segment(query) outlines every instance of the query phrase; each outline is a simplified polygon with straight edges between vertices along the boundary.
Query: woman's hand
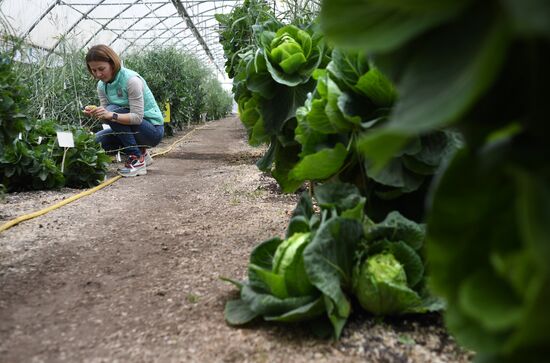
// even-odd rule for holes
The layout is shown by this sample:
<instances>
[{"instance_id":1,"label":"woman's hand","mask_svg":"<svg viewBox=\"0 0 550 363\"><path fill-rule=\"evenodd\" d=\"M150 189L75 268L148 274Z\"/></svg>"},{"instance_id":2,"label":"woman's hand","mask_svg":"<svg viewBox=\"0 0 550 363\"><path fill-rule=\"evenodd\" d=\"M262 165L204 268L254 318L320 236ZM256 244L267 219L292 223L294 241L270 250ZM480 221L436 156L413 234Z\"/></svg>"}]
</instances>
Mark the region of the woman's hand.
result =
<instances>
[{"instance_id":1,"label":"woman's hand","mask_svg":"<svg viewBox=\"0 0 550 363\"><path fill-rule=\"evenodd\" d=\"M92 116L91 111L98 107L95 105L88 105L84 107L82 111L85 115L90 116Z\"/></svg>"},{"instance_id":2,"label":"woman's hand","mask_svg":"<svg viewBox=\"0 0 550 363\"><path fill-rule=\"evenodd\" d=\"M90 115L103 120L112 120L113 112L107 111L104 107L100 106L99 107L93 108L88 111L85 108L84 112L88 113Z\"/></svg>"}]
</instances>

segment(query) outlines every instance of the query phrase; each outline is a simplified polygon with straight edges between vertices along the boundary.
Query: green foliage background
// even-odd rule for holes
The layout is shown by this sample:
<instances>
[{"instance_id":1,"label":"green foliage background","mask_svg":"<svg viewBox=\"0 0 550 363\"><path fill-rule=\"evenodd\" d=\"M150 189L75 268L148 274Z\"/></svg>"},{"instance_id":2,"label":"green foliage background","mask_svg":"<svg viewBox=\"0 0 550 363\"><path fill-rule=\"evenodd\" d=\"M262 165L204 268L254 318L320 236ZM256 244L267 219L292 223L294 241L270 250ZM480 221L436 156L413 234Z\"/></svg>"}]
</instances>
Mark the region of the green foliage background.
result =
<instances>
[{"instance_id":1,"label":"green foliage background","mask_svg":"<svg viewBox=\"0 0 550 363\"><path fill-rule=\"evenodd\" d=\"M13 191L17 190L58 188L62 186L85 187L96 185L103 180L110 160L94 139L93 132L102 128L97 120L83 116L81 110L84 105L98 103L96 82L88 72L84 63L85 51L74 50L62 44L60 53L47 55L26 46L18 38L5 38L7 51L3 51L0 58L0 76L2 81L0 91L0 184L4 184L0 190ZM220 119L231 111L232 103L231 96L222 88L220 83L196 57L184 54L174 49L150 51L125 57L127 67L134 67L147 80L161 108L167 101L171 103L171 123L166 125L168 135L176 128L205 120ZM56 145L56 131L71 131L75 139L75 147L67 151L63 174L60 169L64 151Z\"/></svg>"}]
</instances>

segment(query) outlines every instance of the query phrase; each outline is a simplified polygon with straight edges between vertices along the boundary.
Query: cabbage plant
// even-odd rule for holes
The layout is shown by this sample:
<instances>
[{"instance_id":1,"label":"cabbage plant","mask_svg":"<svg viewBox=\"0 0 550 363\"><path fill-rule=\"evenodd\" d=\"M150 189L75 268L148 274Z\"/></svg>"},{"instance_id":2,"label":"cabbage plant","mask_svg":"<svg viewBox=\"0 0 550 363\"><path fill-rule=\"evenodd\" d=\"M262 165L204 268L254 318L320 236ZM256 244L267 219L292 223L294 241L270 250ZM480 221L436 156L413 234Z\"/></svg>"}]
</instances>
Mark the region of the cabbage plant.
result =
<instances>
[{"instance_id":1,"label":"cabbage plant","mask_svg":"<svg viewBox=\"0 0 550 363\"><path fill-rule=\"evenodd\" d=\"M361 306L366 310L376 315L399 315L409 313L420 313L437 310L443 307L440 301L429 296L425 284L425 273L424 262L421 255L425 234L423 226L407 219L396 212L391 212L383 222L369 227L365 240L353 273L353 290Z\"/></svg>"},{"instance_id":2,"label":"cabbage plant","mask_svg":"<svg viewBox=\"0 0 550 363\"><path fill-rule=\"evenodd\" d=\"M293 25L288 25L282 27L275 32L271 31L265 31L261 33L260 40L268 69L274 80L281 84L292 87L305 83L309 80L314 70L319 67L323 60L324 50L324 44L320 33L316 32L312 29L309 31L301 29Z\"/></svg>"},{"instance_id":3,"label":"cabbage plant","mask_svg":"<svg viewBox=\"0 0 550 363\"><path fill-rule=\"evenodd\" d=\"M322 335L331 335L338 338L351 312L351 304L348 296L351 289L351 281L354 255L363 234L364 207L365 199L359 195L357 188L348 184L327 184L316 188L315 196L321 209L321 213L314 213L311 197L305 192L293 213L288 229L286 239L274 238L261 243L251 252L248 274L248 280L243 282L226 279L239 287L240 298L226 303L225 313L226 321L232 325L241 325L260 317L267 321L290 322L309 320L315 322L315 332Z\"/></svg>"}]
</instances>

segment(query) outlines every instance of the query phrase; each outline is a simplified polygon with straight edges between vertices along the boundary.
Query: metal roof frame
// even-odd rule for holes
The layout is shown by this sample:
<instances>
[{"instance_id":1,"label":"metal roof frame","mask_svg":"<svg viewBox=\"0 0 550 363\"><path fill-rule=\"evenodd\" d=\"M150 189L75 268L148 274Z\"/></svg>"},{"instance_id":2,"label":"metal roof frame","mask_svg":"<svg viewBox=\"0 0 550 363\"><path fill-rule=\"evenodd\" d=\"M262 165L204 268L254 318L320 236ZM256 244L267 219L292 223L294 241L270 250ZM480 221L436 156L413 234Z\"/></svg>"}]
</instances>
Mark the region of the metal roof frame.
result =
<instances>
[{"instance_id":1,"label":"metal roof frame","mask_svg":"<svg viewBox=\"0 0 550 363\"><path fill-rule=\"evenodd\" d=\"M214 20L214 13L227 13L236 5L241 4L242 0L123 0L116 1L106 0L98 0L94 2L88 2L81 0L53 0L44 2L45 7L27 29L20 31L18 35L30 44L51 53L56 53L66 37L73 34L86 19L93 22L85 24L90 28L90 35L86 34L78 45L83 49L89 46L104 32L113 33L105 44L112 45L123 40L122 50L118 54L123 54L136 45L141 51L151 46L174 46L172 39L177 41L176 45L181 48L196 52L196 56L214 66L215 70L224 75L223 69L225 61L221 46L217 41L217 24ZM76 16L76 20L71 19L71 23L53 44L41 45L32 41L32 34L42 22L47 21L48 15L54 12L59 7L69 7L67 11ZM111 17L101 15L97 17L93 16L94 10L104 6L121 7L115 11ZM129 12L133 6L142 5L150 10L133 17ZM145 19L154 19L149 28L139 25ZM121 26L117 24L116 20L125 21L132 21ZM171 6L173 10L166 13L166 6ZM176 18L180 20L174 24L170 21ZM154 36L146 34L154 30ZM171 36L164 39L165 35L171 33ZM143 40L145 44L140 44L139 40ZM187 26L182 30L181 24Z\"/></svg>"}]
</instances>

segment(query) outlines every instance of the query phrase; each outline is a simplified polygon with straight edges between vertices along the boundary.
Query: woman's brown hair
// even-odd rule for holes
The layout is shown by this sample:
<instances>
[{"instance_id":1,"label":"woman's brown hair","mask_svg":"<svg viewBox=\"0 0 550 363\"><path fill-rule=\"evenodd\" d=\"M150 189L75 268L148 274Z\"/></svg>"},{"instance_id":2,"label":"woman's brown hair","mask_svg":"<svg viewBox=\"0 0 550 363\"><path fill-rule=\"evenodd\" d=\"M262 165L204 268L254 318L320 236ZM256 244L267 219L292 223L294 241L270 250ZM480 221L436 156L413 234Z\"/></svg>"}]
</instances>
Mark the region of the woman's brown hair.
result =
<instances>
[{"instance_id":1,"label":"woman's brown hair","mask_svg":"<svg viewBox=\"0 0 550 363\"><path fill-rule=\"evenodd\" d=\"M101 61L110 63L113 68L113 74L116 75L121 68L121 62L120 58L113 49L106 45L100 44L91 47L88 51L85 58L88 71L92 74L89 64L89 62L94 61Z\"/></svg>"}]
</instances>

